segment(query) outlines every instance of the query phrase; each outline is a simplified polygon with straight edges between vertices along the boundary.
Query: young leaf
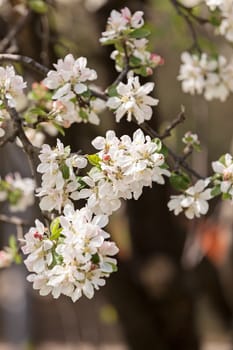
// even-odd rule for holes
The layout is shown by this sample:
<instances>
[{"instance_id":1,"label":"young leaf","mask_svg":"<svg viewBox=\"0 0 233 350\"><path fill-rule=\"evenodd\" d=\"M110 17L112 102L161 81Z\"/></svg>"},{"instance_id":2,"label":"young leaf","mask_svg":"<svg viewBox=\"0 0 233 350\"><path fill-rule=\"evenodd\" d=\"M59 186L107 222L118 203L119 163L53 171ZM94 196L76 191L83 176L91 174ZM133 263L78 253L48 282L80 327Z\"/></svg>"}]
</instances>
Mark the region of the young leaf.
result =
<instances>
[{"instance_id":1,"label":"young leaf","mask_svg":"<svg viewBox=\"0 0 233 350\"><path fill-rule=\"evenodd\" d=\"M172 173L169 179L171 186L177 190L180 191L186 190L190 185L191 184L191 180L187 173L182 172L176 173L178 172L173 172L175 173Z\"/></svg>"},{"instance_id":2,"label":"young leaf","mask_svg":"<svg viewBox=\"0 0 233 350\"><path fill-rule=\"evenodd\" d=\"M30 0L28 5L29 5L30 8L35 12L40 14L44 14L48 11L48 7L46 3L42 0Z\"/></svg>"},{"instance_id":3,"label":"young leaf","mask_svg":"<svg viewBox=\"0 0 233 350\"><path fill-rule=\"evenodd\" d=\"M144 27L142 27L137 29L136 29L132 31L129 35L131 38L139 39L142 38L149 36L151 32L150 31L150 30Z\"/></svg>"},{"instance_id":4,"label":"young leaf","mask_svg":"<svg viewBox=\"0 0 233 350\"><path fill-rule=\"evenodd\" d=\"M69 167L65 164L64 163L61 167L61 171L64 179L66 180L69 179L70 174Z\"/></svg>"},{"instance_id":5,"label":"young leaf","mask_svg":"<svg viewBox=\"0 0 233 350\"><path fill-rule=\"evenodd\" d=\"M93 155L88 155L87 157L90 164L95 166L99 167L100 159L98 155L96 154L91 154Z\"/></svg>"},{"instance_id":6,"label":"young leaf","mask_svg":"<svg viewBox=\"0 0 233 350\"><path fill-rule=\"evenodd\" d=\"M60 224L59 218L55 218L52 222L50 226L50 231L51 233L50 238L51 240L55 240L59 238L62 231L62 227L61 229Z\"/></svg>"},{"instance_id":7,"label":"young leaf","mask_svg":"<svg viewBox=\"0 0 233 350\"><path fill-rule=\"evenodd\" d=\"M221 194L221 190L220 185L216 185L211 191L211 195L214 197L219 196Z\"/></svg>"}]
</instances>

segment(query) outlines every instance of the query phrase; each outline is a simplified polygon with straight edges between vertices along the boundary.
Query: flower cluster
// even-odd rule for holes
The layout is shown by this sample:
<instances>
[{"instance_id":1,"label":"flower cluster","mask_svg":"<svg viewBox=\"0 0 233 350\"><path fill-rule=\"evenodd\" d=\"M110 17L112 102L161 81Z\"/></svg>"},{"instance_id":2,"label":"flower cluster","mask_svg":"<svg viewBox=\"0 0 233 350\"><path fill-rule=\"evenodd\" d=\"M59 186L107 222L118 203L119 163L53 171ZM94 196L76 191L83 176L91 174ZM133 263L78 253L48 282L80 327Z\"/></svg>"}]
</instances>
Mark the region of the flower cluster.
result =
<instances>
[{"instance_id":1,"label":"flower cluster","mask_svg":"<svg viewBox=\"0 0 233 350\"><path fill-rule=\"evenodd\" d=\"M140 85L138 76L135 77L131 76L128 80L127 84L120 82L116 89L118 96L110 97L107 102L107 106L115 111L116 115L116 121L119 122L124 115L127 114L127 120L131 121L134 116L138 124L142 123L146 120L150 120L152 116L152 110L151 106L154 106L158 104L159 100L147 95L154 89L154 83L150 82L143 85Z\"/></svg>"},{"instance_id":2,"label":"flower cluster","mask_svg":"<svg viewBox=\"0 0 233 350\"><path fill-rule=\"evenodd\" d=\"M233 2L230 0L204 0L206 1L198 0L180 0L182 4L188 7L193 7L198 5L204 2L211 11L216 11L217 9L217 15L219 15L219 23L216 23L217 28L216 33L225 36L226 39L232 42L233 42Z\"/></svg>"},{"instance_id":3,"label":"flower cluster","mask_svg":"<svg viewBox=\"0 0 233 350\"><path fill-rule=\"evenodd\" d=\"M107 43L115 39L118 39L126 34L126 32L130 31L134 29L138 29L144 25L143 12L141 11L137 11L133 14L131 14L131 11L126 7L120 11L112 10L111 14L107 21L107 25L106 32L105 30L102 34L102 38L100 40L101 43Z\"/></svg>"},{"instance_id":4,"label":"flower cluster","mask_svg":"<svg viewBox=\"0 0 233 350\"><path fill-rule=\"evenodd\" d=\"M221 193L223 193L223 198L230 199L233 201L233 157L229 154L224 154L219 160L212 163L212 167L215 173L216 177L216 182L219 187Z\"/></svg>"},{"instance_id":5,"label":"flower cluster","mask_svg":"<svg viewBox=\"0 0 233 350\"><path fill-rule=\"evenodd\" d=\"M201 180L197 181L195 185L190 187L186 190L185 190L183 194L179 195L175 195L171 196L171 200L168 203L168 207L170 211L174 211L174 214L177 215L183 211L187 218L192 219L195 217L199 217L206 214L209 208L208 200L212 199L211 188L205 188L210 184L210 179Z\"/></svg>"},{"instance_id":6,"label":"flower cluster","mask_svg":"<svg viewBox=\"0 0 233 350\"><path fill-rule=\"evenodd\" d=\"M221 18L220 23L217 29L217 33L221 34L221 35L225 36L226 39L232 42L233 42L233 4L231 0L206 0L206 4L210 9L212 11L216 10L217 8L220 12L220 16Z\"/></svg>"},{"instance_id":7,"label":"flower cluster","mask_svg":"<svg viewBox=\"0 0 233 350\"><path fill-rule=\"evenodd\" d=\"M102 229L107 224L108 220L106 216L93 216L92 212L87 208L83 208L75 211L72 206L67 205L64 210L64 215L56 219L51 225L50 233L39 220L36 220L36 227L32 227L29 232L25 235L25 244L22 249L25 254L28 254L25 264L28 270L33 273L28 276L28 281L33 282L33 289L39 289L41 295L52 294L54 298L58 298L62 294L68 296L75 302L84 294L87 298L92 298L94 294L94 290L104 285L106 277L116 270L116 259L111 258L119 251L114 242L108 241L109 234Z\"/></svg>"},{"instance_id":8,"label":"flower cluster","mask_svg":"<svg viewBox=\"0 0 233 350\"><path fill-rule=\"evenodd\" d=\"M193 148L196 150L200 150L200 142L197 134L190 132L192 131L187 131L189 132L186 132L182 139L182 142L187 146L184 149L184 153L190 152L188 151Z\"/></svg>"},{"instance_id":9,"label":"flower cluster","mask_svg":"<svg viewBox=\"0 0 233 350\"><path fill-rule=\"evenodd\" d=\"M126 6L120 12L115 10L112 11L108 19L106 31L103 32L100 42L105 45L115 45L115 49L110 56L115 62L116 71L122 71L125 66L127 60L130 67L138 74L145 76L152 74L152 69L164 63L163 59L158 55L149 51L148 50L148 40L145 38L151 33L143 27L144 23L143 15L143 11L138 11L133 14L131 12Z\"/></svg>"},{"instance_id":10,"label":"flower cluster","mask_svg":"<svg viewBox=\"0 0 233 350\"><path fill-rule=\"evenodd\" d=\"M75 200L77 197L79 184L76 178L76 171L86 166L87 162L84 157L77 155L70 155L70 146L64 147L60 140L57 140L57 145L53 150L49 145L45 144L42 147L39 157L41 162L38 166L37 171L43 174L41 188L37 189L37 195L42 198L40 202L40 207L42 210L49 211L56 210L60 213L66 204L71 203L71 199Z\"/></svg>"},{"instance_id":11,"label":"flower cluster","mask_svg":"<svg viewBox=\"0 0 233 350\"><path fill-rule=\"evenodd\" d=\"M17 75L16 74L14 69L13 66L7 66L6 68L2 67L0 67L0 106L5 104L4 103L5 99L6 99L10 107L15 107L16 105L16 98L17 98L23 95L23 90L26 86L26 84L21 76Z\"/></svg>"},{"instance_id":12,"label":"flower cluster","mask_svg":"<svg viewBox=\"0 0 233 350\"><path fill-rule=\"evenodd\" d=\"M29 206L33 205L34 201L34 194L35 184L33 180L29 178L22 178L18 172L13 175L7 175L4 180L0 178L0 201L8 200L9 204L10 211L14 212L21 211L25 211Z\"/></svg>"},{"instance_id":13,"label":"flower cluster","mask_svg":"<svg viewBox=\"0 0 233 350\"><path fill-rule=\"evenodd\" d=\"M99 123L98 113L102 112L105 106L103 101L90 96L91 95L86 82L95 80L97 77L96 71L86 67L87 63L87 59L84 57L80 57L75 60L73 55L69 54L63 59L59 59L58 62L53 66L57 69L49 71L46 78L44 79L43 83L49 90L55 90L51 100L54 100L49 117L54 120L59 124L66 128L70 126L72 123L79 122L89 122L95 124Z\"/></svg>"},{"instance_id":14,"label":"flower cluster","mask_svg":"<svg viewBox=\"0 0 233 350\"><path fill-rule=\"evenodd\" d=\"M223 103L226 99L233 90L233 63L231 62L228 63L225 57L219 55L218 59L210 58L206 53L202 53L200 57L197 55L192 55L188 52L184 52L181 57L182 63L179 74L178 79L182 81L182 88L185 93L198 94L204 94L204 97L208 100L216 99L220 99Z\"/></svg>"},{"instance_id":15,"label":"flower cluster","mask_svg":"<svg viewBox=\"0 0 233 350\"><path fill-rule=\"evenodd\" d=\"M82 178L82 181L86 183L89 187L81 190L79 194L80 198L88 198L87 205L94 213L111 215L113 211L117 210L120 205L120 199L138 199L142 192L144 186L151 186L153 181L164 185L164 180L163 175L169 176L169 171L164 168L165 157L160 153L161 147L159 140L153 140L148 136L145 137L142 131L139 129L134 133L132 141L128 135L123 135L120 139L116 136L114 131L107 131L106 138L102 137L98 137L92 141L92 145L100 152L89 157L90 162L96 165L90 172L88 176Z\"/></svg>"}]
</instances>

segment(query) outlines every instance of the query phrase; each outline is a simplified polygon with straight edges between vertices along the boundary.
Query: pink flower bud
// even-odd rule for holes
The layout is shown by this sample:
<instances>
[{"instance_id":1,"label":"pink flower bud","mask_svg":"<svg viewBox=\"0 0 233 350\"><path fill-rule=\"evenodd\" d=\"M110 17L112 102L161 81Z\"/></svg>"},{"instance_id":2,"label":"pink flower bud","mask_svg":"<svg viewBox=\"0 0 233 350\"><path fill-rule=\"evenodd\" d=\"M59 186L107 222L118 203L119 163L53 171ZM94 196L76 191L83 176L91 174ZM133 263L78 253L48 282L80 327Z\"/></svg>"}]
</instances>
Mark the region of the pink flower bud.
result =
<instances>
[{"instance_id":1,"label":"pink flower bud","mask_svg":"<svg viewBox=\"0 0 233 350\"><path fill-rule=\"evenodd\" d=\"M152 52L150 58L153 63L157 66L158 65L163 65L165 61L164 60L160 55L153 53Z\"/></svg>"}]
</instances>

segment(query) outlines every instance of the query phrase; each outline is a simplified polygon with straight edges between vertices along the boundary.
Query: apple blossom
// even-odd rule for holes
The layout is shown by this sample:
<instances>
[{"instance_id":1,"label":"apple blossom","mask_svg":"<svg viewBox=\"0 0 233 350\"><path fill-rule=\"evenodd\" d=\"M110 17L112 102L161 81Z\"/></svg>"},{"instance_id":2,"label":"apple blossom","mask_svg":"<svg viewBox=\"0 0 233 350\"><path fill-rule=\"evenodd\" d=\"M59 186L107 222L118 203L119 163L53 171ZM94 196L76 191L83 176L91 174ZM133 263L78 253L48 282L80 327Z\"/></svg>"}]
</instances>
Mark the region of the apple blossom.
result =
<instances>
[{"instance_id":1,"label":"apple blossom","mask_svg":"<svg viewBox=\"0 0 233 350\"><path fill-rule=\"evenodd\" d=\"M56 223L50 227L51 232L45 229L43 224L38 220L36 220L36 227L31 228L25 236L25 244L22 249L25 254L28 254L25 264L28 270L33 273L28 276L28 281L33 282L33 289L39 289L41 295L52 294L54 298L58 298L62 294L69 296L74 302L84 295L89 298L93 297L94 291L105 284L105 278L109 276L115 270L116 264L116 259L111 258L119 251L114 242L108 241L110 235L102 229L107 223L109 219L105 216L93 216L92 212L87 208L83 208L75 211L72 206L66 205L64 209L64 214L56 219Z\"/></svg>"},{"instance_id":2,"label":"apple blossom","mask_svg":"<svg viewBox=\"0 0 233 350\"><path fill-rule=\"evenodd\" d=\"M184 191L184 194L171 196L171 200L168 203L168 207L170 211L174 211L174 214L177 215L184 210L186 218L192 219L195 217L199 217L206 214L209 208L208 199L209 201L212 197L210 188L205 188L210 184L210 179L206 179L204 180L198 180L195 185L190 187Z\"/></svg>"},{"instance_id":3,"label":"apple blossom","mask_svg":"<svg viewBox=\"0 0 233 350\"><path fill-rule=\"evenodd\" d=\"M159 100L147 95L154 89L154 83L150 82L140 86L140 84L138 76L134 77L132 76L128 78L128 83L126 84L120 82L116 89L119 96L111 97L109 98L106 105L111 109L115 110L116 117L116 121L119 122L126 113L127 115L127 120L131 121L134 116L139 125L146 120L150 120L152 116L152 110L151 106L154 106L158 104Z\"/></svg>"}]
</instances>

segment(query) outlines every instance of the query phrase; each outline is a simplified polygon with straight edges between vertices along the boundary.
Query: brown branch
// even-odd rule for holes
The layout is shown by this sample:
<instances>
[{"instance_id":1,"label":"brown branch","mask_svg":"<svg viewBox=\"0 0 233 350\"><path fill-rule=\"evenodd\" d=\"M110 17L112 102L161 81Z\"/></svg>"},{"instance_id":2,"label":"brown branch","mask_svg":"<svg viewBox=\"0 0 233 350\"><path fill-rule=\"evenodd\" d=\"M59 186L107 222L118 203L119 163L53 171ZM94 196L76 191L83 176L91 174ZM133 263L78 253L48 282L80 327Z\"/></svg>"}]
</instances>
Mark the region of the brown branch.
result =
<instances>
[{"instance_id":1,"label":"brown branch","mask_svg":"<svg viewBox=\"0 0 233 350\"><path fill-rule=\"evenodd\" d=\"M40 17L42 29L41 40L42 38L42 48L40 57L44 65L49 65L49 49L50 35L50 31L48 19L47 15L44 15Z\"/></svg>"},{"instance_id":2,"label":"brown branch","mask_svg":"<svg viewBox=\"0 0 233 350\"><path fill-rule=\"evenodd\" d=\"M170 1L176 10L177 14L182 17L185 21L190 32L193 40L193 43L192 48L194 48L199 52L201 52L202 51L199 45L198 38L195 28L193 24L192 19L196 19L196 16L191 15L191 13L185 6L181 6L181 4L176 0L170 0ZM185 9L186 11L184 12L183 10Z\"/></svg>"},{"instance_id":3,"label":"brown branch","mask_svg":"<svg viewBox=\"0 0 233 350\"><path fill-rule=\"evenodd\" d=\"M197 22L201 25L203 25L209 23L209 20L206 18L201 17L193 13L192 8L187 7L178 1L176 1L176 5L188 13L190 16L191 17Z\"/></svg>"},{"instance_id":4,"label":"brown branch","mask_svg":"<svg viewBox=\"0 0 233 350\"><path fill-rule=\"evenodd\" d=\"M180 166L183 168L195 177L199 179L203 179L203 176L202 176L192 168L189 165L185 160L186 159L182 156L179 156L170 148L163 143L166 148L167 148L168 152L168 153L173 159L175 161L176 167ZM139 126L153 138L157 138L156 137L160 138L160 135L152 128L145 122L139 125Z\"/></svg>"},{"instance_id":5,"label":"brown branch","mask_svg":"<svg viewBox=\"0 0 233 350\"><path fill-rule=\"evenodd\" d=\"M9 32L6 36L5 38L0 41L0 52L4 52L11 42L21 30L22 30L29 19L31 14L32 13L28 10L26 14L23 16L19 18L15 25Z\"/></svg>"},{"instance_id":6,"label":"brown branch","mask_svg":"<svg viewBox=\"0 0 233 350\"><path fill-rule=\"evenodd\" d=\"M111 85L118 85L126 76L130 69L129 61L129 57L128 55L126 42L125 41L122 43L123 47L125 56L125 66L123 70L122 71Z\"/></svg>"},{"instance_id":7,"label":"brown branch","mask_svg":"<svg viewBox=\"0 0 233 350\"><path fill-rule=\"evenodd\" d=\"M11 216L11 217L4 214L0 214L0 221L6 223L14 225L25 226L27 227L30 226L30 223L20 218L15 216Z\"/></svg>"},{"instance_id":8,"label":"brown branch","mask_svg":"<svg viewBox=\"0 0 233 350\"><path fill-rule=\"evenodd\" d=\"M18 129L15 124L12 120L7 120L3 123L7 125L6 126L5 128L4 126L5 134L4 136L0 138L0 147L3 147L6 143L10 142L14 142L15 139L18 133Z\"/></svg>"},{"instance_id":9,"label":"brown branch","mask_svg":"<svg viewBox=\"0 0 233 350\"><path fill-rule=\"evenodd\" d=\"M165 130L165 131L160 137L161 141L162 140L170 136L171 136L171 131L178 125L185 121L185 110L184 106L181 106L181 111L178 115Z\"/></svg>"},{"instance_id":10,"label":"brown branch","mask_svg":"<svg viewBox=\"0 0 233 350\"><path fill-rule=\"evenodd\" d=\"M25 66L29 68L29 69L38 73L42 75L42 76L46 76L49 71L49 69L43 65L39 63L33 59L27 56L24 56L16 54L0 54L0 62L4 62L6 61L13 62L17 62L21 63Z\"/></svg>"},{"instance_id":11,"label":"brown branch","mask_svg":"<svg viewBox=\"0 0 233 350\"><path fill-rule=\"evenodd\" d=\"M36 158L38 162L38 151L35 155L35 149L27 138L22 127L21 120L17 113L15 109L8 106L9 111L8 111L12 118L16 122L19 127L19 136L26 152L28 154L33 173L33 175L37 180L36 182L40 184L40 179L38 182L38 173L36 172L35 159ZM32 59L26 56L17 55L9 54L4 55L4 54L0 55L0 62L5 60L21 62L30 68L34 70L39 71L42 75L46 75L48 73L49 69ZM173 158L176 163L181 165L187 171L197 178L204 178L199 174L187 164L183 158L175 154L170 148L165 145L167 147L169 155ZM151 137L155 137L162 138L159 134L145 122L139 125L144 131L146 131ZM98 91L90 90L93 95L106 101L108 98L107 94Z\"/></svg>"},{"instance_id":12,"label":"brown branch","mask_svg":"<svg viewBox=\"0 0 233 350\"><path fill-rule=\"evenodd\" d=\"M32 174L33 177L36 183L37 187L39 187L41 182L40 177L37 171L38 159L38 149L31 144L24 131L22 124L22 120L16 110L8 105L8 101L5 99L4 103L7 111L11 117L12 120L14 124L14 128L17 129L17 134L22 143L23 147L24 150L28 157L29 162Z\"/></svg>"}]
</instances>

